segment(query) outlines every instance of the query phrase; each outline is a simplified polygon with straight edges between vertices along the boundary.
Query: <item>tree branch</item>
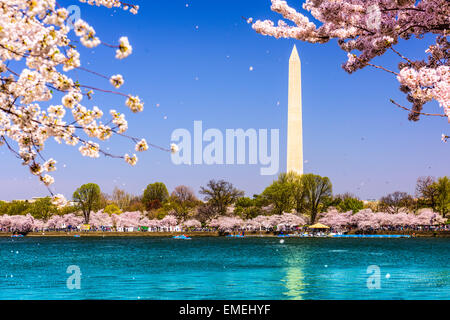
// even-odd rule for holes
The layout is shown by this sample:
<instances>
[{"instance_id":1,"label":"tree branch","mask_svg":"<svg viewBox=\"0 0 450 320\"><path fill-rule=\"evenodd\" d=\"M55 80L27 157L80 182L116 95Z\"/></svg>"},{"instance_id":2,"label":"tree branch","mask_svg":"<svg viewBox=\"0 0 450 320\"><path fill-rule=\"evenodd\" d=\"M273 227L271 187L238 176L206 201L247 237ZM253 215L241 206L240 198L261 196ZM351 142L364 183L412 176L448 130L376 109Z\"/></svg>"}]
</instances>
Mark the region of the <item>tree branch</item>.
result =
<instances>
[{"instance_id":1,"label":"tree branch","mask_svg":"<svg viewBox=\"0 0 450 320\"><path fill-rule=\"evenodd\" d=\"M428 116L433 116L444 117L448 117L444 114L435 114L419 112L408 108L401 105L396 102L392 99L389 101L398 107L407 111L418 114Z\"/></svg>"}]
</instances>

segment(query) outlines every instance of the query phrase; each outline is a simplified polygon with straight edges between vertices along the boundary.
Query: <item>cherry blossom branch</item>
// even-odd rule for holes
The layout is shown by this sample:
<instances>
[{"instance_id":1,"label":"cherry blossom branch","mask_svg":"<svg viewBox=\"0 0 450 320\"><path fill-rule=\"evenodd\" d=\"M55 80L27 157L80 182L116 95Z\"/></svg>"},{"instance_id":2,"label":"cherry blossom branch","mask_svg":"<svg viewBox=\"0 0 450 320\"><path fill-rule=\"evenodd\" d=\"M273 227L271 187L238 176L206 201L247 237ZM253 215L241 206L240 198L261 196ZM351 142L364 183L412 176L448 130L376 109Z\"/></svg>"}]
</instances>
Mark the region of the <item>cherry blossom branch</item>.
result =
<instances>
[{"instance_id":1,"label":"cherry blossom branch","mask_svg":"<svg viewBox=\"0 0 450 320\"><path fill-rule=\"evenodd\" d=\"M414 64L413 61L412 61L408 58L402 55L402 54L392 47L390 47L390 50L397 54L400 57L405 60L412 65Z\"/></svg>"},{"instance_id":2,"label":"cherry blossom branch","mask_svg":"<svg viewBox=\"0 0 450 320\"><path fill-rule=\"evenodd\" d=\"M409 120L417 121L420 114L450 118L450 43L447 37L450 26L450 2L446 0L425 0L409 1L387 0L334 0L306 1L302 8L310 14L300 13L284 0L271 0L271 10L281 15L284 20L275 21L246 19L258 34L280 38L290 38L311 43L324 43L331 39L337 39L338 44L347 54L347 60L342 66L346 72L351 73L369 66L395 75L400 84L400 90L405 93L412 105L412 109L401 106L410 112ZM435 37L436 44L429 46L424 52L428 55L427 59L414 61L401 53L393 47L402 40L406 41L412 38L422 39L428 35ZM373 63L373 59L385 54L389 49L402 59L398 72ZM423 105L433 100L437 101L444 111L444 115L421 112ZM315 18L314 23L309 16ZM357 51L358 55L352 54Z\"/></svg>"},{"instance_id":3,"label":"cherry blossom branch","mask_svg":"<svg viewBox=\"0 0 450 320\"><path fill-rule=\"evenodd\" d=\"M366 62L367 65L384 71L395 75L397 75L399 74L386 68L381 66L375 65L371 63Z\"/></svg>"},{"instance_id":4,"label":"cherry blossom branch","mask_svg":"<svg viewBox=\"0 0 450 320\"><path fill-rule=\"evenodd\" d=\"M389 101L398 107L407 111L418 114L428 116L434 116L443 117L447 117L447 116L443 114L439 114L425 113L416 111L403 106L399 104L392 99Z\"/></svg>"}]
</instances>

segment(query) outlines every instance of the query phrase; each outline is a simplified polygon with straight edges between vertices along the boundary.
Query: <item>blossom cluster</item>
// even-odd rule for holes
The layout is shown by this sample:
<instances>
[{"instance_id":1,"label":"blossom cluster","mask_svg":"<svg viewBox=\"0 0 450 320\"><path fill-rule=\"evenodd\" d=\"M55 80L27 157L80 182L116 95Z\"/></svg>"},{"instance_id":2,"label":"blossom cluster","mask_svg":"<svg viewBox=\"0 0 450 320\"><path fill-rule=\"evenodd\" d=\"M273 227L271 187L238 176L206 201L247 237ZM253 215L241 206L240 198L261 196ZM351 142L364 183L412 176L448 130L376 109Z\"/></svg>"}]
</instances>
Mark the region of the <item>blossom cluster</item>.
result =
<instances>
[{"instance_id":1,"label":"blossom cluster","mask_svg":"<svg viewBox=\"0 0 450 320\"><path fill-rule=\"evenodd\" d=\"M67 25L69 17L68 10L57 5L54 0L0 0L0 146L4 145L14 153L46 186L50 186L55 180L46 173L56 170L56 161L52 159L45 162L42 152L48 139L52 138L58 142L73 146L80 144L78 149L83 156L97 158L100 154L112 156L103 151L98 143L89 139L107 140L116 133L121 135L127 130L128 125L124 115L114 110L109 112L113 119L102 122L103 111L98 107L89 108L82 104L84 96L91 99L95 90L102 90L81 84L70 77L70 71L76 69L84 70L97 74L81 67L80 53L74 44L77 40L84 46L90 48L103 44L92 26L79 18L74 24L74 36L70 32L71 28ZM79 0L88 4L113 8L121 7L135 14L139 6L125 4L118 0ZM117 46L107 46L117 48L116 56L119 60L125 58L133 52L127 37L121 37ZM138 96L109 91L127 98L125 104L135 113L143 110L143 103ZM110 80L111 85L118 89L124 82L123 76L117 74L110 77L99 75ZM55 93L62 96L61 103L55 102L47 108L39 104L54 100ZM118 156L133 166L137 161L137 157ZM142 152L148 148L146 141L142 139L137 149ZM61 202L61 197L55 197L55 202ZM73 120L66 118L72 116ZM89 138L83 138L83 134Z\"/></svg>"},{"instance_id":2,"label":"blossom cluster","mask_svg":"<svg viewBox=\"0 0 450 320\"><path fill-rule=\"evenodd\" d=\"M41 219L37 219L29 214L25 215L0 215L0 230L14 232L27 232L34 231L55 230L64 229L70 227L80 229L85 222L82 216L72 213L63 215L53 215L45 221ZM101 211L91 213L89 223L91 227L96 228L108 227L121 228L135 228L139 227L160 228L170 228L178 225L179 223L176 217L169 215L160 220L156 219L149 219L142 213L138 211L132 212L126 212L119 214L108 214L100 210ZM195 219L191 219L182 224L186 227L198 227L202 224Z\"/></svg>"},{"instance_id":3,"label":"blossom cluster","mask_svg":"<svg viewBox=\"0 0 450 320\"><path fill-rule=\"evenodd\" d=\"M307 218L302 216L296 215L289 213L284 213L281 215L269 215L271 216L261 215L256 217L252 219L244 220L238 217L221 216L208 222L207 224L212 227L216 228L221 231L231 231L236 229L257 230L268 229L272 229L281 230L307 224Z\"/></svg>"},{"instance_id":4,"label":"blossom cluster","mask_svg":"<svg viewBox=\"0 0 450 320\"><path fill-rule=\"evenodd\" d=\"M434 98L444 110L444 115L450 120L450 83L449 68L450 44L448 40L450 4L449 0L305 0L302 6L318 23L311 21L306 14L297 11L282 0L272 0L271 10L281 15L284 20L279 20L277 24L270 20L247 20L256 32L277 38L291 38L312 43L325 43L336 38L340 48L347 52L348 59L343 65L344 70L350 73L369 65L396 75L401 85L400 89L407 94L408 101L412 103L409 119L415 121L419 119L423 105ZM424 50L428 58L423 60L414 60L406 57L393 47L402 39L407 40L414 37L422 40L426 34L434 36L435 43ZM400 58L398 73L372 63L373 59L386 53L388 50Z\"/></svg>"},{"instance_id":5,"label":"blossom cluster","mask_svg":"<svg viewBox=\"0 0 450 320\"><path fill-rule=\"evenodd\" d=\"M444 110L450 121L450 66L441 65L435 68L422 67L418 70L412 67L405 67L402 69L397 77L399 82L407 88L413 98L424 103L434 99L439 102L440 105Z\"/></svg>"},{"instance_id":6,"label":"blossom cluster","mask_svg":"<svg viewBox=\"0 0 450 320\"><path fill-rule=\"evenodd\" d=\"M133 227L166 228L174 227L180 225L186 228L198 228L203 225L196 219L190 219L183 222L178 220L175 216L169 214L162 219L149 219L142 213L138 211L134 212L126 212L119 214L108 214L100 210L101 211L91 213L89 223L92 227L99 228L104 227L127 228ZM211 227L223 231L231 231L235 229L257 230L274 228L279 229L289 228L301 225L305 225L308 221L305 217L287 213L282 214L284 215L259 216L253 219L243 220L238 217L232 217L224 216L208 221L206 224ZM64 215L53 215L46 221L34 218L30 215L12 216L6 215L0 216L0 229L11 231L21 231L19 232L59 229L67 228L69 225L74 228L79 227L84 223L84 217L72 213Z\"/></svg>"},{"instance_id":7,"label":"blossom cluster","mask_svg":"<svg viewBox=\"0 0 450 320\"><path fill-rule=\"evenodd\" d=\"M370 229L376 229L384 227L391 227L408 226L412 227L417 226L429 226L442 224L446 222L445 218L429 209L425 209L417 214L401 212L396 214L392 214L383 212L373 212L369 209L364 209L355 214L354 215L351 211L343 213L334 210L321 214L319 221L324 224L335 228L356 227L361 230Z\"/></svg>"}]
</instances>

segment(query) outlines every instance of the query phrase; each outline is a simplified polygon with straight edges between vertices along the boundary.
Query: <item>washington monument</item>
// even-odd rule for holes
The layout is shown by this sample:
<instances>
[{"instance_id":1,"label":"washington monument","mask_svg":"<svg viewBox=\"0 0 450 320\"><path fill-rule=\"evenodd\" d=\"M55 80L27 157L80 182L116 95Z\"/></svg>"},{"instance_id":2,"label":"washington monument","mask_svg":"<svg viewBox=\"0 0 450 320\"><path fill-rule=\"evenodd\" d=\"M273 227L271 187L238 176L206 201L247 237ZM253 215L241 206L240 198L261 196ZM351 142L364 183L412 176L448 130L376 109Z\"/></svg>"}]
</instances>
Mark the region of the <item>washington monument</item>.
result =
<instances>
[{"instance_id":1,"label":"washington monument","mask_svg":"<svg viewBox=\"0 0 450 320\"><path fill-rule=\"evenodd\" d=\"M301 68L301 63L295 44L289 60L289 80L288 113L288 124L287 147L287 172L294 172L301 175L303 174L303 142L302 117Z\"/></svg>"}]
</instances>

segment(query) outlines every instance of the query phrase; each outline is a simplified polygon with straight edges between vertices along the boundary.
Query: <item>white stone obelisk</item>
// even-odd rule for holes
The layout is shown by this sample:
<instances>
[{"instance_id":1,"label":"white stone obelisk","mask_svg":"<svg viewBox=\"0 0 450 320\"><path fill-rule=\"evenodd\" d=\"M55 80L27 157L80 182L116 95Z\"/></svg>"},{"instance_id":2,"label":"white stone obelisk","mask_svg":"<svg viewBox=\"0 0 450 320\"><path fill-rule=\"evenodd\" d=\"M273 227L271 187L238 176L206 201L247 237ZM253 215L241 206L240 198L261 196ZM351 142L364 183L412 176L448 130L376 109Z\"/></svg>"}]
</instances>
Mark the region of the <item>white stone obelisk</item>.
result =
<instances>
[{"instance_id":1,"label":"white stone obelisk","mask_svg":"<svg viewBox=\"0 0 450 320\"><path fill-rule=\"evenodd\" d=\"M294 172L301 175L303 174L303 143L302 120L302 106L301 63L295 44L289 61L289 81L288 114L288 124L287 147L287 172L293 171Z\"/></svg>"}]
</instances>

